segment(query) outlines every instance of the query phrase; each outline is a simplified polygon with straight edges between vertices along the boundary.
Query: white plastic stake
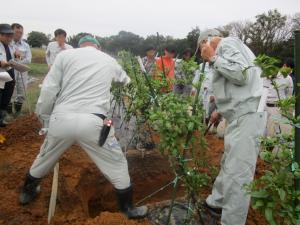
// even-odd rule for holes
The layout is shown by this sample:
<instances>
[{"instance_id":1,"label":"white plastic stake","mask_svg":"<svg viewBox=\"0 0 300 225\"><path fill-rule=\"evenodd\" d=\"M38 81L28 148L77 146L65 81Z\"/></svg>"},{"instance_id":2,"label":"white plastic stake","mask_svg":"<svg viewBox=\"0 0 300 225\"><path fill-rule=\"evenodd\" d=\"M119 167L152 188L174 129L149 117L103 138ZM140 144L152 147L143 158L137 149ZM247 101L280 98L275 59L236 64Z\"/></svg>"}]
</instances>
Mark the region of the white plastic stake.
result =
<instances>
[{"instance_id":1,"label":"white plastic stake","mask_svg":"<svg viewBox=\"0 0 300 225\"><path fill-rule=\"evenodd\" d=\"M53 178L51 194L49 206L48 217L48 224L50 224L52 220L53 216L54 218L56 204L58 188L58 181L59 167L59 163L56 163L55 168L54 166L54 171Z\"/></svg>"}]
</instances>

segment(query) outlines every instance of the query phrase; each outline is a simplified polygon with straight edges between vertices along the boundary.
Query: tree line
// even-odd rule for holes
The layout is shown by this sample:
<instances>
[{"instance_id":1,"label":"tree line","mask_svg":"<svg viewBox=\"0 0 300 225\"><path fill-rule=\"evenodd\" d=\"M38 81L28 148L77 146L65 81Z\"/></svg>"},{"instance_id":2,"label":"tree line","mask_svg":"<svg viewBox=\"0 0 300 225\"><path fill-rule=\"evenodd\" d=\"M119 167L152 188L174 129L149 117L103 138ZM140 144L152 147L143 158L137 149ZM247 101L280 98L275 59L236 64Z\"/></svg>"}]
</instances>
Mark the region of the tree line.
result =
<instances>
[{"instance_id":1,"label":"tree line","mask_svg":"<svg viewBox=\"0 0 300 225\"><path fill-rule=\"evenodd\" d=\"M239 38L252 49L253 52L257 55L262 53L282 59L294 56L294 31L300 28L300 12L292 16L283 15L276 9L274 9L256 16L254 21L247 20L245 21L237 21L221 26L217 28L223 33L223 36L235 36ZM177 50L178 57L180 57L185 48L190 48L195 51L198 37L200 33L199 27L195 27L187 34L185 38L175 38L171 36L165 36L156 34L150 35L145 38L131 32L125 31L120 31L117 35L113 35L108 37L102 37L95 35L99 41L103 50L104 51L112 55L116 55L120 50L126 50L131 52L136 55L144 55L145 49L150 46L154 46L159 50L163 50L166 46L170 46ZM47 35L41 32L33 31L28 34L27 40L30 46L35 47L40 47L43 45L47 45L50 40L51 42L51 35ZM79 34L69 36L67 40L69 44L76 48L79 39L88 33L77 33Z\"/></svg>"}]
</instances>

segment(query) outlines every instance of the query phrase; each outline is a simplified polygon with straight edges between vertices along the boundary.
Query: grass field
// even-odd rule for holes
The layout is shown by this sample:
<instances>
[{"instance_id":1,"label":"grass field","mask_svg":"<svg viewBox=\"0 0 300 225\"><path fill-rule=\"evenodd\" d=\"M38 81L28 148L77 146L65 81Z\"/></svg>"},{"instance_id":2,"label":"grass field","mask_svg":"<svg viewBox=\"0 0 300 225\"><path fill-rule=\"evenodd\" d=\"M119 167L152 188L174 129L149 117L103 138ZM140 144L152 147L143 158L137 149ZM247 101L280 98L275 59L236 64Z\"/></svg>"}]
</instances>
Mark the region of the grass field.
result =
<instances>
[{"instance_id":1,"label":"grass field","mask_svg":"<svg viewBox=\"0 0 300 225\"><path fill-rule=\"evenodd\" d=\"M40 94L40 87L39 89L38 85L35 85L29 88L28 87L27 94L27 98L28 104L27 106L27 101L22 110L25 114L27 113L31 113L35 111L36 104L39 96Z\"/></svg>"},{"instance_id":2,"label":"grass field","mask_svg":"<svg viewBox=\"0 0 300 225\"><path fill-rule=\"evenodd\" d=\"M33 48L31 49L32 55L32 63L29 65L30 67L29 75L35 78L37 78L37 81L29 85L27 92L27 98L29 106L28 105L24 105L23 112L26 113L33 112L35 109L36 103L38 99L40 92L39 83L40 85L41 81L48 71L48 67L45 60L45 49L39 48Z\"/></svg>"},{"instance_id":3,"label":"grass field","mask_svg":"<svg viewBox=\"0 0 300 225\"><path fill-rule=\"evenodd\" d=\"M43 77L47 74L48 70L48 68L47 64L33 63L32 63L29 65L31 69L30 70L29 72L30 76L37 77Z\"/></svg>"},{"instance_id":4,"label":"grass field","mask_svg":"<svg viewBox=\"0 0 300 225\"><path fill-rule=\"evenodd\" d=\"M39 48L33 48L31 49L32 55L32 63L29 65L31 69L29 72L30 76L37 77L41 77L45 76L48 71L48 67L45 60L45 49Z\"/></svg>"},{"instance_id":5,"label":"grass field","mask_svg":"<svg viewBox=\"0 0 300 225\"><path fill-rule=\"evenodd\" d=\"M31 48L32 56L32 63L37 63L44 64L46 63L45 58L45 51L46 53L45 49L39 48Z\"/></svg>"}]
</instances>

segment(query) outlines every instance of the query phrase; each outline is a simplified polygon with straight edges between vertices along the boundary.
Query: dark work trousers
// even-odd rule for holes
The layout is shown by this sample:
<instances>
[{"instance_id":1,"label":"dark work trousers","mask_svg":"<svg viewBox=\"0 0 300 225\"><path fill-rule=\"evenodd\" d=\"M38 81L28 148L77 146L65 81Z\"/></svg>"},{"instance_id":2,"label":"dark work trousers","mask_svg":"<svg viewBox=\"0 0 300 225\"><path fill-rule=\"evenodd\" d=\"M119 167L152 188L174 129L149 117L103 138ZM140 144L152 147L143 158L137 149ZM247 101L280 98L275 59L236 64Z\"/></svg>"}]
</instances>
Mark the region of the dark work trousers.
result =
<instances>
[{"instance_id":1,"label":"dark work trousers","mask_svg":"<svg viewBox=\"0 0 300 225\"><path fill-rule=\"evenodd\" d=\"M15 84L15 80L8 82L5 85L4 89L0 89L0 110L6 110L8 105L9 105L10 101L14 91Z\"/></svg>"},{"instance_id":2,"label":"dark work trousers","mask_svg":"<svg viewBox=\"0 0 300 225\"><path fill-rule=\"evenodd\" d=\"M5 111L7 108L9 104L13 94L15 86L15 78L14 69L11 69L7 71L13 80L9 82L5 83L5 85L4 89L0 89L0 111ZM8 45L7 45L3 43L3 45L5 49L6 55L6 59L8 63L12 58L12 55Z\"/></svg>"}]
</instances>

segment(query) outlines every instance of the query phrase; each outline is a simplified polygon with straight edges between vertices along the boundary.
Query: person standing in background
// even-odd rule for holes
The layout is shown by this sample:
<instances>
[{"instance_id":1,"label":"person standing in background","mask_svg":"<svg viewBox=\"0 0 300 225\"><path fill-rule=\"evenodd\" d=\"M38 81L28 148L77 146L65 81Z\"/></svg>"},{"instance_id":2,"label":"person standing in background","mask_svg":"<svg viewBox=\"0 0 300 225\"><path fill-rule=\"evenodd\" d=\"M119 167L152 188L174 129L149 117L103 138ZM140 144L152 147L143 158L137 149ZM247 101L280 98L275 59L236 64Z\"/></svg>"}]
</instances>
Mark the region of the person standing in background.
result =
<instances>
[{"instance_id":1,"label":"person standing in background","mask_svg":"<svg viewBox=\"0 0 300 225\"><path fill-rule=\"evenodd\" d=\"M152 46L150 46L146 48L146 55L147 56L143 57L142 61L144 66L147 73L147 74L152 75L153 75L156 64L155 62L156 62L155 56L156 52L156 49Z\"/></svg>"},{"instance_id":2,"label":"person standing in background","mask_svg":"<svg viewBox=\"0 0 300 225\"><path fill-rule=\"evenodd\" d=\"M295 94L296 84L296 76L294 70L294 59L292 58L286 58L284 61L283 67L286 67L291 69L291 71L289 75L289 77L291 77L293 81L293 94Z\"/></svg>"},{"instance_id":3,"label":"person standing in background","mask_svg":"<svg viewBox=\"0 0 300 225\"><path fill-rule=\"evenodd\" d=\"M65 30L61 29L57 29L54 33L55 39L55 41L49 43L46 52L46 61L48 65L49 69L50 69L56 57L61 51L74 48L72 46L67 44L66 41L67 34Z\"/></svg>"},{"instance_id":4,"label":"person standing in background","mask_svg":"<svg viewBox=\"0 0 300 225\"><path fill-rule=\"evenodd\" d=\"M268 79L264 79L264 87L268 89L268 94L267 99L266 110L268 114L267 129L267 135L272 137L276 134L282 133L289 133L293 127L285 122L288 122L281 115L280 110L277 103L279 99L285 99L293 96L294 86L294 82L292 76L289 75L285 78L280 72L271 79L273 80ZM277 86L278 90L276 90L272 83L272 80ZM282 67L290 67L285 62Z\"/></svg>"},{"instance_id":5,"label":"person standing in background","mask_svg":"<svg viewBox=\"0 0 300 225\"><path fill-rule=\"evenodd\" d=\"M9 61L16 58L14 57L19 55L16 53L11 43L13 39L13 33L14 33L10 25L8 24L0 24L0 72L6 72L9 74L12 79L12 81L6 82L4 88L5 89L0 89L0 127L5 127L7 123L7 121L5 121L7 113L8 106L11 100L13 93L15 85L15 78L14 69L10 67L10 65Z\"/></svg>"},{"instance_id":6,"label":"person standing in background","mask_svg":"<svg viewBox=\"0 0 300 225\"><path fill-rule=\"evenodd\" d=\"M24 72L22 73L14 69L16 84L14 93L13 98L8 108L8 113L12 114L14 109L16 116L20 115L23 103L24 103L26 99L26 95L25 95L27 87L28 79L28 72ZM27 65L31 63L32 56L30 47L29 46L22 38L23 37L24 29L22 25L17 23L15 23L11 25L12 29L14 32L12 44L15 50L20 56L17 60L19 63Z\"/></svg>"},{"instance_id":7,"label":"person standing in background","mask_svg":"<svg viewBox=\"0 0 300 225\"><path fill-rule=\"evenodd\" d=\"M157 71L158 73L162 73L162 76L165 76L166 81L167 79L168 86L162 89L163 94L164 93L167 93L173 91L173 81L175 73L175 64L174 60L175 54L176 52L174 48L170 46L168 46L167 48L166 46L164 53L165 53L164 56L159 57L156 61Z\"/></svg>"},{"instance_id":8,"label":"person standing in background","mask_svg":"<svg viewBox=\"0 0 300 225\"><path fill-rule=\"evenodd\" d=\"M184 50L183 53L182 59L179 59L175 61L175 77L176 83L174 86L174 93L188 96L191 94L192 88L192 83L195 73L191 74L186 74L186 71L184 71L184 63L186 63L191 62L189 61L194 59L192 58L193 54L192 49L188 48ZM196 72L196 67L195 70Z\"/></svg>"},{"instance_id":9,"label":"person standing in background","mask_svg":"<svg viewBox=\"0 0 300 225\"><path fill-rule=\"evenodd\" d=\"M149 136L149 123L148 125L147 120L145 117L145 109L141 109L140 111L141 115L141 120L137 121L137 125L136 127L138 134L136 149L141 150L151 150L153 149L155 145L152 138L151 131ZM156 69L156 50L154 46L149 46L145 49L146 55L146 56L142 58L142 62L147 74L148 75L152 77L155 75Z\"/></svg>"}]
</instances>

